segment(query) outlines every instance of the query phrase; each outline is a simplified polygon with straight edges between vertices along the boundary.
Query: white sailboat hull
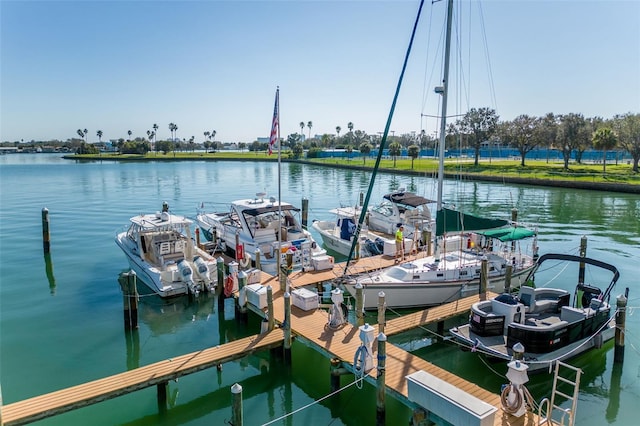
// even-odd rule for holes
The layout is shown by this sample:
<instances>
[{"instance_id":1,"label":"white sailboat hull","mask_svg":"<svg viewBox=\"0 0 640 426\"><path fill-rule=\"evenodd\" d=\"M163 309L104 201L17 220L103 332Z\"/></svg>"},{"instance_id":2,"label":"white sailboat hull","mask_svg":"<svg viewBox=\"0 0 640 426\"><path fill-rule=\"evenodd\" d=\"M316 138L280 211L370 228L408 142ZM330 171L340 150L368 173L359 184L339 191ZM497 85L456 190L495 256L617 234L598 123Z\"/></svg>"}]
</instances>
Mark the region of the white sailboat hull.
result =
<instances>
[{"instance_id":1,"label":"white sailboat hull","mask_svg":"<svg viewBox=\"0 0 640 426\"><path fill-rule=\"evenodd\" d=\"M475 294L479 293L479 279L439 280L407 282L403 281L388 281L378 280L374 277L370 280L359 280L363 287L364 309L373 309L377 308L379 293L384 291L386 305L391 308L409 308L439 305L444 303L451 302ZM505 275L490 277L487 286L487 290L498 293L504 292L505 282ZM519 270L513 274L511 280L511 286L516 287L521 285L532 267ZM356 294L356 279L342 283L351 296Z\"/></svg>"}]
</instances>

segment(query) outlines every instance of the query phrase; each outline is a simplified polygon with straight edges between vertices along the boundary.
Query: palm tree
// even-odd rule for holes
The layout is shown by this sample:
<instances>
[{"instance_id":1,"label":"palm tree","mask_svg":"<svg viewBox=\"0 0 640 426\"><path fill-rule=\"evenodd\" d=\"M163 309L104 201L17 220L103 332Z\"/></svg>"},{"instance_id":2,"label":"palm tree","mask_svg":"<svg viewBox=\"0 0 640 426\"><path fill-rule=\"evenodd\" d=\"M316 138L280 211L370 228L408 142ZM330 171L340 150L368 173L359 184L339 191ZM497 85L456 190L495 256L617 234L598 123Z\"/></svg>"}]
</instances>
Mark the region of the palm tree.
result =
<instances>
[{"instance_id":1,"label":"palm tree","mask_svg":"<svg viewBox=\"0 0 640 426\"><path fill-rule=\"evenodd\" d=\"M301 134L303 134L304 126L305 128L305 123L301 121L299 124L301 129Z\"/></svg>"},{"instance_id":2,"label":"palm tree","mask_svg":"<svg viewBox=\"0 0 640 426\"><path fill-rule=\"evenodd\" d=\"M366 158L371 151L372 147L368 142L363 142L359 147L359 149L363 157L363 165L365 165L366 159Z\"/></svg>"},{"instance_id":3,"label":"palm tree","mask_svg":"<svg viewBox=\"0 0 640 426\"><path fill-rule=\"evenodd\" d=\"M127 133L129 137L129 142L131 139L132 131L130 130L128 130Z\"/></svg>"},{"instance_id":4,"label":"palm tree","mask_svg":"<svg viewBox=\"0 0 640 426\"><path fill-rule=\"evenodd\" d=\"M212 130L211 133L211 137L213 143L215 138L215 137L217 133L216 130Z\"/></svg>"},{"instance_id":5,"label":"palm tree","mask_svg":"<svg viewBox=\"0 0 640 426\"><path fill-rule=\"evenodd\" d=\"M354 127L354 126L352 122L349 122L347 125L347 126L349 130L349 132L352 132Z\"/></svg>"},{"instance_id":6,"label":"palm tree","mask_svg":"<svg viewBox=\"0 0 640 426\"><path fill-rule=\"evenodd\" d=\"M341 128L340 126L336 126L337 140L336 142L338 145L340 136Z\"/></svg>"},{"instance_id":7,"label":"palm tree","mask_svg":"<svg viewBox=\"0 0 640 426\"><path fill-rule=\"evenodd\" d=\"M414 164L414 160L418 157L420 152L420 148L417 145L413 144L408 147L408 154L411 158L411 169L413 169Z\"/></svg>"},{"instance_id":8,"label":"palm tree","mask_svg":"<svg viewBox=\"0 0 640 426\"><path fill-rule=\"evenodd\" d=\"M205 131L204 134L206 140L208 143L208 140L210 136L211 133L209 131ZM205 146L205 150L207 147L208 146Z\"/></svg>"},{"instance_id":9,"label":"palm tree","mask_svg":"<svg viewBox=\"0 0 640 426\"><path fill-rule=\"evenodd\" d=\"M101 138L103 134L102 130L98 130L96 134L98 136L99 140L100 144L101 142Z\"/></svg>"},{"instance_id":10,"label":"palm tree","mask_svg":"<svg viewBox=\"0 0 640 426\"><path fill-rule=\"evenodd\" d=\"M84 132L85 142L87 142L88 132L88 131L85 127Z\"/></svg>"},{"instance_id":11,"label":"palm tree","mask_svg":"<svg viewBox=\"0 0 640 426\"><path fill-rule=\"evenodd\" d=\"M606 173L606 152L616 146L618 141L617 136L613 130L609 128L599 128L594 134L592 139L593 141L594 148L603 150L603 174Z\"/></svg>"},{"instance_id":12,"label":"palm tree","mask_svg":"<svg viewBox=\"0 0 640 426\"><path fill-rule=\"evenodd\" d=\"M393 156L394 164L394 169L396 166L396 161L397 157L401 154L402 147L400 143L398 142L392 142L389 146L389 155Z\"/></svg>"},{"instance_id":13,"label":"palm tree","mask_svg":"<svg viewBox=\"0 0 640 426\"><path fill-rule=\"evenodd\" d=\"M312 121L308 121L307 126L309 130L309 139L311 139L310 135L311 129L313 125Z\"/></svg>"},{"instance_id":14,"label":"palm tree","mask_svg":"<svg viewBox=\"0 0 640 426\"><path fill-rule=\"evenodd\" d=\"M169 127L170 132L171 136L171 141L174 142L174 136L175 124L171 122L168 127Z\"/></svg>"},{"instance_id":15,"label":"palm tree","mask_svg":"<svg viewBox=\"0 0 640 426\"><path fill-rule=\"evenodd\" d=\"M83 129L79 129L78 128L77 133L81 138L82 139L84 140L85 136L85 133L81 130Z\"/></svg>"}]
</instances>

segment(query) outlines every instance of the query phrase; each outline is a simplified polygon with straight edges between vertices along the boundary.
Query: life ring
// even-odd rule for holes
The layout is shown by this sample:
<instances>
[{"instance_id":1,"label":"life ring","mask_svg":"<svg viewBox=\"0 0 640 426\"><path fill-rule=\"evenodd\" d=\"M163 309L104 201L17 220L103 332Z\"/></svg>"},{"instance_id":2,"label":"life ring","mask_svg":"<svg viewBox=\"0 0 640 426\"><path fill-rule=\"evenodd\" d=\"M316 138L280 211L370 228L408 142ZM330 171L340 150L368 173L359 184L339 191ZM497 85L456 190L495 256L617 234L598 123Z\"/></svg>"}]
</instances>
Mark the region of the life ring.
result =
<instances>
[{"instance_id":1,"label":"life ring","mask_svg":"<svg viewBox=\"0 0 640 426\"><path fill-rule=\"evenodd\" d=\"M248 253L244 253L244 257L238 261L240 266L244 269L248 268L251 264L251 257Z\"/></svg>"},{"instance_id":2,"label":"life ring","mask_svg":"<svg viewBox=\"0 0 640 426\"><path fill-rule=\"evenodd\" d=\"M224 286L224 293L226 297L230 297L233 293L234 284L234 280L232 275L228 275L225 281Z\"/></svg>"}]
</instances>

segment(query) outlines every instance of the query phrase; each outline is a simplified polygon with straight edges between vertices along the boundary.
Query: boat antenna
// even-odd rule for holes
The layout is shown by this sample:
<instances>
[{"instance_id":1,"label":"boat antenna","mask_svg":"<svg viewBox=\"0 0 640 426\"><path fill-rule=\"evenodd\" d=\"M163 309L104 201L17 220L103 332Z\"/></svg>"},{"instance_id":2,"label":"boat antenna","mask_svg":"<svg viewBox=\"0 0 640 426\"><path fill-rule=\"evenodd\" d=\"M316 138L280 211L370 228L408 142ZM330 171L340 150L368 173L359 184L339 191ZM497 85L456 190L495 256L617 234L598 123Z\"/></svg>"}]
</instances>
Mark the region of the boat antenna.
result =
<instances>
[{"instance_id":1,"label":"boat antenna","mask_svg":"<svg viewBox=\"0 0 640 426\"><path fill-rule=\"evenodd\" d=\"M397 85L395 93L378 151L378 153L367 192L360 214L357 226L353 238L348 258L345 264L344 273L346 274L348 268L359 239L359 234L366 216L367 210L377 173L382 157L391 124L396 103L398 98L404 75L415 36L422 9L425 1L421 0L413 28L409 44L406 52L402 69Z\"/></svg>"}]
</instances>

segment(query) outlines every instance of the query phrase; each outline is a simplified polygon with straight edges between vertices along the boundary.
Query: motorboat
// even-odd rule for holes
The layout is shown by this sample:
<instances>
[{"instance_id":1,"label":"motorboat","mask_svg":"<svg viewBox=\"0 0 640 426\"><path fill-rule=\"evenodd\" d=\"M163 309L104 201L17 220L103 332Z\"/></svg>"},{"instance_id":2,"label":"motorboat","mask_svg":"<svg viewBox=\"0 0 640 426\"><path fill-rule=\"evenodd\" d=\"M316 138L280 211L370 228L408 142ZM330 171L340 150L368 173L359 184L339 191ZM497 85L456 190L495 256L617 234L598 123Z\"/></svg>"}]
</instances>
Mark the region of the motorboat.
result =
<instances>
[{"instance_id":1,"label":"motorboat","mask_svg":"<svg viewBox=\"0 0 640 426\"><path fill-rule=\"evenodd\" d=\"M196 246L191 234L191 228L194 223L188 218L170 213L168 203L163 203L162 211L151 214L142 214L131 218L127 229L118 233L115 238L116 244L122 249L137 277L154 292L162 297L178 296L185 294L197 295L200 291L210 291L216 286L212 278L216 270L216 260L210 254Z\"/></svg>"},{"instance_id":2,"label":"motorboat","mask_svg":"<svg viewBox=\"0 0 640 426\"><path fill-rule=\"evenodd\" d=\"M441 240L442 245L432 256L422 252L416 257L389 267L366 273L344 276L338 281L351 295L356 295L356 285L360 284L363 289L365 309L375 309L377 305L378 293L384 292L386 306L393 308L407 308L432 306L453 301L479 292L483 261L487 266L487 290L500 293L504 290L509 268L510 272L510 286L517 287L524 283L527 275L535 265L535 241L530 249L521 250L519 245L512 245L517 240L535 236L535 232L516 227L505 228L503 238L489 238L478 231L471 233L452 235Z\"/></svg>"},{"instance_id":3,"label":"motorboat","mask_svg":"<svg viewBox=\"0 0 640 426\"><path fill-rule=\"evenodd\" d=\"M399 223L404 226L404 235L411 237L415 231L419 234L424 230L431 230L433 223L432 216L428 206L436 202L411 192L407 191L403 188L384 195L381 203L370 208L367 215L367 221L369 229L373 231L379 231L388 234L393 235Z\"/></svg>"},{"instance_id":4,"label":"motorboat","mask_svg":"<svg viewBox=\"0 0 640 426\"><path fill-rule=\"evenodd\" d=\"M275 275L277 270L278 255L281 263L294 269L313 270L320 264L326 263L327 257L326 250L317 244L309 232L302 227L299 218L300 209L286 202L278 202L274 197L266 198L266 192L256 193L255 198L237 200L232 202L229 210L222 212L207 212L202 203L197 213L195 220L206 239L212 242L223 251L237 259L242 266L247 266L251 263L256 265L257 253L259 253L259 267L266 272Z\"/></svg>"},{"instance_id":5,"label":"motorboat","mask_svg":"<svg viewBox=\"0 0 640 426\"><path fill-rule=\"evenodd\" d=\"M395 241L393 235L380 232L374 232L367 229L366 224L358 233L356 230L358 220L361 210L357 207L342 207L330 210L330 213L335 214L335 220L314 220L311 227L320 234L325 247L338 253L344 256L348 256L351 250L353 243L353 239L357 235L358 242L355 248L356 252L354 257L358 258L376 255L386 254L393 255L395 248ZM411 239L405 245L407 253L411 250Z\"/></svg>"},{"instance_id":6,"label":"motorboat","mask_svg":"<svg viewBox=\"0 0 640 426\"><path fill-rule=\"evenodd\" d=\"M572 299L569 291L557 288L536 288L530 285L522 286L517 295L505 293L490 300L478 302L472 305L468 324L452 328L450 332L455 339L475 351L494 358L510 361L515 356L527 363L529 372L547 370L557 361L564 361L594 347L599 347L615 335L615 324L611 317L610 294L619 277L617 267L601 261L581 256L550 253L540 257L527 279L528 283L535 284L535 274L546 261L561 261L572 262L577 265L591 265L611 272L614 276L603 291L599 285L584 284L584 269L578 280Z\"/></svg>"}]
</instances>

